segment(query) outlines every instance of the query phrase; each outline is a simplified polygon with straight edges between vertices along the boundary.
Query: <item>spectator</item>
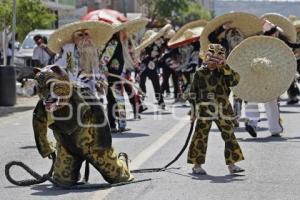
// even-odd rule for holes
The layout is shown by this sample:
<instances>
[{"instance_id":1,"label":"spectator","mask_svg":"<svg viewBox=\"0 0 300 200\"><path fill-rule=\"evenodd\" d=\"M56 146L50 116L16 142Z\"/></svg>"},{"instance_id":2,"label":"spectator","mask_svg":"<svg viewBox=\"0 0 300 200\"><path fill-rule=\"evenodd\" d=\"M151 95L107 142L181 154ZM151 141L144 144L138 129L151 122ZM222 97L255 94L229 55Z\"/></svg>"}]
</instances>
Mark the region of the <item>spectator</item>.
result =
<instances>
[{"instance_id":1,"label":"spectator","mask_svg":"<svg viewBox=\"0 0 300 200\"><path fill-rule=\"evenodd\" d=\"M34 40L37 46L34 49L32 58L33 62L33 66L41 68L47 65L52 64L53 64L52 62L55 55L47 46L47 42L43 36L39 34L34 36Z\"/></svg>"}]
</instances>

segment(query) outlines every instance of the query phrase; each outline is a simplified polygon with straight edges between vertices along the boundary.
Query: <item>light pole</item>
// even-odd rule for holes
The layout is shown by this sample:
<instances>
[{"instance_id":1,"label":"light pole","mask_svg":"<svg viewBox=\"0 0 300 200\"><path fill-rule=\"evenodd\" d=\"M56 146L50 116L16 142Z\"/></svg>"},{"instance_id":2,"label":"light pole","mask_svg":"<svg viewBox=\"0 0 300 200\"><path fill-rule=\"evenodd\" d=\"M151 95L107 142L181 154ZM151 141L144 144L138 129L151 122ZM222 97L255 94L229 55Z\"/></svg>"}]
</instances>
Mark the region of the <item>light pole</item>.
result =
<instances>
[{"instance_id":1,"label":"light pole","mask_svg":"<svg viewBox=\"0 0 300 200\"><path fill-rule=\"evenodd\" d=\"M15 46L15 42L16 26L16 0L13 0L13 14L12 29L12 50L11 65L14 65Z\"/></svg>"},{"instance_id":2,"label":"light pole","mask_svg":"<svg viewBox=\"0 0 300 200\"><path fill-rule=\"evenodd\" d=\"M122 0L123 4L123 12L125 17L127 17L127 0Z\"/></svg>"}]
</instances>

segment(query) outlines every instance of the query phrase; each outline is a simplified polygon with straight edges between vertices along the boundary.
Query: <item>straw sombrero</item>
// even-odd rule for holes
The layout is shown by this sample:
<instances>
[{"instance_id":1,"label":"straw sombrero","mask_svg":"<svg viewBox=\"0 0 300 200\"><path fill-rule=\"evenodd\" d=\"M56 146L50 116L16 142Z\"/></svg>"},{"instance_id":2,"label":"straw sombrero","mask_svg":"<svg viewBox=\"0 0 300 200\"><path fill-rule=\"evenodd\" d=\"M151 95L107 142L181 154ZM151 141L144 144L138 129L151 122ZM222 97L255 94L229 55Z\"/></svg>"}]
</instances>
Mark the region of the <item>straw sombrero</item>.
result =
<instances>
[{"instance_id":1,"label":"straw sombrero","mask_svg":"<svg viewBox=\"0 0 300 200\"><path fill-rule=\"evenodd\" d=\"M48 46L52 52L58 53L63 46L64 45L68 43L72 43L72 36L74 32L80 30L89 29L90 33L90 37L98 49L101 45L105 44L111 37L113 33L113 29L112 26L104 22L94 21L77 21L79 22L75 22L68 24L62 26L51 34L49 38L48 45Z\"/></svg>"},{"instance_id":2,"label":"straw sombrero","mask_svg":"<svg viewBox=\"0 0 300 200\"><path fill-rule=\"evenodd\" d=\"M239 12L231 12L233 13L228 13L217 17L211 20L205 27L201 35L200 41L201 45L201 51L206 52L209 44L211 43L208 38L209 35L225 23L228 22L232 22L231 26L239 29L245 37L256 35L262 32L262 28L261 21L258 17L254 15L249 13ZM218 37L226 37L224 36L226 35L222 34Z\"/></svg>"},{"instance_id":3,"label":"straw sombrero","mask_svg":"<svg viewBox=\"0 0 300 200\"><path fill-rule=\"evenodd\" d=\"M240 81L238 85L232 88L234 94L246 101L262 103L267 102L278 97L287 90L294 79L297 63L292 50L282 41L276 38L268 36L253 36L241 42L238 46L233 49L227 59L227 64L235 71L239 73L240 77Z\"/></svg>"},{"instance_id":4,"label":"straw sombrero","mask_svg":"<svg viewBox=\"0 0 300 200\"><path fill-rule=\"evenodd\" d=\"M123 22L112 23L112 25L114 29L114 33L118 32L122 30L125 30L129 36L130 36L138 32L146 26L148 22L148 19L146 18L140 18L136 19L130 20L126 22L121 23Z\"/></svg>"},{"instance_id":5,"label":"straw sombrero","mask_svg":"<svg viewBox=\"0 0 300 200\"><path fill-rule=\"evenodd\" d=\"M169 39L171 39L176 33L177 32L173 29L170 29L164 36L164 38Z\"/></svg>"},{"instance_id":6,"label":"straw sombrero","mask_svg":"<svg viewBox=\"0 0 300 200\"><path fill-rule=\"evenodd\" d=\"M208 22L205 20L198 20L189 23L180 28L177 32L170 40L167 45L171 48L175 48L181 46L185 44L188 44L198 40L201 35L204 28Z\"/></svg>"},{"instance_id":7,"label":"straw sombrero","mask_svg":"<svg viewBox=\"0 0 300 200\"><path fill-rule=\"evenodd\" d=\"M160 31L156 32L152 30L148 30L144 35L144 36L141 41L141 44L135 48L135 51L140 51L144 49L150 45L158 39L163 36L170 30L171 30L172 27L169 23L162 28L161 27Z\"/></svg>"},{"instance_id":8,"label":"straw sombrero","mask_svg":"<svg viewBox=\"0 0 300 200\"><path fill-rule=\"evenodd\" d=\"M280 27L283 31L283 35L284 35L288 38L290 42L296 42L296 32L295 28L289 19L286 17L277 13L267 13L261 16L261 20L262 19L264 18L268 20L272 23Z\"/></svg>"},{"instance_id":9,"label":"straw sombrero","mask_svg":"<svg viewBox=\"0 0 300 200\"><path fill-rule=\"evenodd\" d=\"M297 33L300 32L300 20L297 20L293 22L293 24L295 28Z\"/></svg>"}]
</instances>

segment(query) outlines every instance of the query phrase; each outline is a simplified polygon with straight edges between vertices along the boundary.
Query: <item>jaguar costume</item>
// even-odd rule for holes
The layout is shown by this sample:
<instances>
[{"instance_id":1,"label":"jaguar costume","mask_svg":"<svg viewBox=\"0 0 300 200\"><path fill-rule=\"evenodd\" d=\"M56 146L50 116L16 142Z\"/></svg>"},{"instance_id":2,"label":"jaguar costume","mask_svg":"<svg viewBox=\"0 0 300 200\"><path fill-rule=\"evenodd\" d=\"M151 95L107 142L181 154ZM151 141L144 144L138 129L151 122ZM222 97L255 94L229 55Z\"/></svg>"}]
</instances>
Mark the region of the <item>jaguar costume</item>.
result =
<instances>
[{"instance_id":1,"label":"jaguar costume","mask_svg":"<svg viewBox=\"0 0 300 200\"><path fill-rule=\"evenodd\" d=\"M197 111L191 114L197 116L197 121L195 130L189 150L187 162L193 164L201 165L205 163L205 159L209 132L213 121L215 122L221 132L222 137L225 142L225 159L227 165L233 164L244 159L242 152L234 134L234 128L233 119L235 118L234 113L228 98L229 88L238 84L239 80L239 75L226 65L221 65L216 69L212 71L211 71L204 63L195 73L190 92L190 100ZM211 53L216 55L225 54L225 50L220 44L210 44L209 50Z\"/></svg>"},{"instance_id":2,"label":"jaguar costume","mask_svg":"<svg viewBox=\"0 0 300 200\"><path fill-rule=\"evenodd\" d=\"M54 165L53 179L61 185L68 186L76 184L80 177L80 169L83 161L86 160L96 168L107 182L112 183L124 182L133 180L133 176L130 174L126 160L119 158L112 146L112 139L109 125L100 102L94 96L90 90L81 88L70 83L67 73L58 66L49 66L40 70L36 69L36 76L38 92L40 99L35 108L33 115L33 127L37 148L42 157L47 157L56 151L47 138L47 128L52 129L57 142L56 145L57 158Z\"/></svg>"}]
</instances>

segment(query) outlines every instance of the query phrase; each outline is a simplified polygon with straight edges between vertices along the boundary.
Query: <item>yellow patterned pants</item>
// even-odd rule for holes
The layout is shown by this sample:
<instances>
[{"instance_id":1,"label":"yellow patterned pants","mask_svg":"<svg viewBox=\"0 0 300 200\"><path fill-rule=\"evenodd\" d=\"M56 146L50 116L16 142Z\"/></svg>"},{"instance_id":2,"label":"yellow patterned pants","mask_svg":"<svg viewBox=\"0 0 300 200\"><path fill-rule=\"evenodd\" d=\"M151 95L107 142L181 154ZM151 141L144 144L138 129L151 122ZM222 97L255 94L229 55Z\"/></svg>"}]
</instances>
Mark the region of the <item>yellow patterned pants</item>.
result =
<instances>
[{"instance_id":1,"label":"yellow patterned pants","mask_svg":"<svg viewBox=\"0 0 300 200\"><path fill-rule=\"evenodd\" d=\"M119 159L116 153L113 148L107 149L101 149L97 148L93 145L94 137L93 131L88 131L83 134L77 134L80 136L68 136L68 140L67 145L63 138L57 134L55 134L57 141L57 158L54 165L53 179L59 183L68 186L73 185L79 180L80 176L80 169L83 161L86 160L97 169L106 181L110 183L114 183L130 181L134 179L134 178L130 173L125 161ZM70 153L70 147L64 148L70 144L72 153ZM76 148L77 153L74 153L74 148Z\"/></svg>"},{"instance_id":2,"label":"yellow patterned pants","mask_svg":"<svg viewBox=\"0 0 300 200\"><path fill-rule=\"evenodd\" d=\"M210 128L211 130L212 120L202 120L198 119L197 122L194 134L189 149L187 162L193 164L204 164L206 155L208 139ZM225 160L227 165L235 163L244 159L241 149L238 143L234 134L234 129L232 121L229 120L219 119L214 121L218 127L221 133L223 139L225 143L225 151L224 149Z\"/></svg>"}]
</instances>

